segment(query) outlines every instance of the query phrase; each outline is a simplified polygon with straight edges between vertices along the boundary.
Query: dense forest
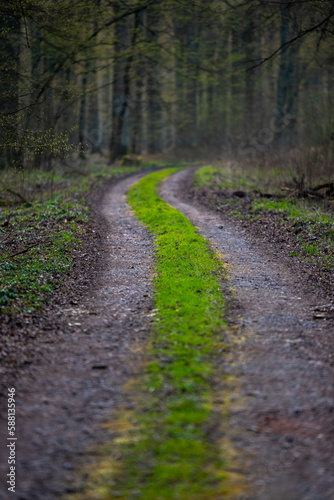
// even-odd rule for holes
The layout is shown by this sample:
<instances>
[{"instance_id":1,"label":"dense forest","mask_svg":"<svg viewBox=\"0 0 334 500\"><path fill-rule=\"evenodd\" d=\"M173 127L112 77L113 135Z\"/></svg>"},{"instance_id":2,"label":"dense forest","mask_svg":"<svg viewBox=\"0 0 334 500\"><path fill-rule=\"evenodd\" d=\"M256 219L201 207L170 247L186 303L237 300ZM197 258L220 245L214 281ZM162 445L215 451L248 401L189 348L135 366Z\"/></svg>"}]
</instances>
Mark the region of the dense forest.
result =
<instances>
[{"instance_id":1,"label":"dense forest","mask_svg":"<svg viewBox=\"0 0 334 500\"><path fill-rule=\"evenodd\" d=\"M0 2L0 339L0 416L8 444L0 448L0 476L7 490L20 499L127 500L217 500L334 500L333 449L334 226L334 0L7 0Z\"/></svg>"},{"instance_id":2,"label":"dense forest","mask_svg":"<svg viewBox=\"0 0 334 500\"><path fill-rule=\"evenodd\" d=\"M293 1L204 0L75 0L10 0L1 5L0 107L1 167L31 168L49 168L52 162L66 161L96 153L107 155L110 164L126 153L142 155L173 151L180 156L187 154L199 157L234 157L245 163L274 152L289 153L289 161L329 172L334 148L334 5L332 1L300 0Z\"/></svg>"}]
</instances>

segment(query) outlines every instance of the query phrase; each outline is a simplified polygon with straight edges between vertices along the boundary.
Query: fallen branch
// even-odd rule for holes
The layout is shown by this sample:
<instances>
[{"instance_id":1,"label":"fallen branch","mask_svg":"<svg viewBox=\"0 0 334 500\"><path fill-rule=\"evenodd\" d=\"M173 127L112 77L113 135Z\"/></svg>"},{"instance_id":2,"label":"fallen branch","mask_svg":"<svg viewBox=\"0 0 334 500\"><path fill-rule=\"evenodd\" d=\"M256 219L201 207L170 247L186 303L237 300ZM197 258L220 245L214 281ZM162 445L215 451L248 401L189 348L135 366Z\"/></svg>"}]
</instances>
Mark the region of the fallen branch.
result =
<instances>
[{"instance_id":1,"label":"fallen branch","mask_svg":"<svg viewBox=\"0 0 334 500\"><path fill-rule=\"evenodd\" d=\"M313 188L312 187L312 191L318 191L322 189L328 188L330 192L333 192L334 190L334 182L329 182L317 186Z\"/></svg>"},{"instance_id":2,"label":"fallen branch","mask_svg":"<svg viewBox=\"0 0 334 500\"><path fill-rule=\"evenodd\" d=\"M303 197L317 198L317 199L321 198L322 200L324 197L324 195L312 189L306 189L301 193Z\"/></svg>"},{"instance_id":3,"label":"fallen branch","mask_svg":"<svg viewBox=\"0 0 334 500\"><path fill-rule=\"evenodd\" d=\"M21 254L25 253L31 249L37 246L41 243L45 243L46 240L39 240L39 241L31 245L20 251L10 255L7 257L11 258Z\"/></svg>"},{"instance_id":4,"label":"fallen branch","mask_svg":"<svg viewBox=\"0 0 334 500\"><path fill-rule=\"evenodd\" d=\"M6 192L7 192L13 195L18 197L23 203L28 203L27 199L19 193L15 191L10 188L6 187L8 188L5 188Z\"/></svg>"},{"instance_id":5,"label":"fallen branch","mask_svg":"<svg viewBox=\"0 0 334 500\"><path fill-rule=\"evenodd\" d=\"M309 198L313 198L322 199L326 196L313 189L293 188L286 187L282 187L281 190L285 192L291 196L299 198L304 197Z\"/></svg>"}]
</instances>

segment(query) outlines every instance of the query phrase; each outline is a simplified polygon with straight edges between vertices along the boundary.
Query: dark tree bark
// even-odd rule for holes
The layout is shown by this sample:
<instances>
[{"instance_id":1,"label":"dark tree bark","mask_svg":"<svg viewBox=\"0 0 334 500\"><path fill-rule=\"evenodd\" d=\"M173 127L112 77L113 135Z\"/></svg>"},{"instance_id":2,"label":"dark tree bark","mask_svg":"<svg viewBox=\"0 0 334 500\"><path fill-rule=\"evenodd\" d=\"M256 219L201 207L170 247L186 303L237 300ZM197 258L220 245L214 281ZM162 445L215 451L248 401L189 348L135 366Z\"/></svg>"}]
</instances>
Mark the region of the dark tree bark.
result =
<instances>
[{"instance_id":1,"label":"dark tree bark","mask_svg":"<svg viewBox=\"0 0 334 500\"><path fill-rule=\"evenodd\" d=\"M87 94L88 74L90 63L87 61L85 65L85 71L82 78L81 83L81 94L79 116L79 125L78 138L80 145L80 153L84 158L85 154L85 142L86 138L85 135L86 129L87 107Z\"/></svg>"},{"instance_id":2,"label":"dark tree bark","mask_svg":"<svg viewBox=\"0 0 334 500\"><path fill-rule=\"evenodd\" d=\"M131 104L132 118L131 143L131 149L132 153L137 154L141 154L143 137L143 96L144 82L143 78L144 76L143 71L144 63L143 58L141 52L137 56L137 60L135 66L135 76L133 100ZM143 11L140 15L140 24L138 28L141 32L141 27L143 23Z\"/></svg>"},{"instance_id":3,"label":"dark tree bark","mask_svg":"<svg viewBox=\"0 0 334 500\"><path fill-rule=\"evenodd\" d=\"M134 23L132 27L132 32L130 42L128 49L128 54L124 62L124 69L121 81L121 71L122 61L118 59L118 54L122 49L119 40L125 40L128 36L128 31L123 23L116 24L115 43L114 49L116 57L114 69L114 86L113 107L112 114L113 118L109 160L110 164L114 163L119 156L121 148L122 134L124 129L124 125L126 114L129 108L129 104L131 88L131 71L134 58L134 50L136 43L140 20L140 11L137 11L133 14L134 18Z\"/></svg>"},{"instance_id":4,"label":"dark tree bark","mask_svg":"<svg viewBox=\"0 0 334 500\"><path fill-rule=\"evenodd\" d=\"M8 164L16 168L23 168L23 156L22 149L20 145L19 122L17 118L19 110L19 57L20 19L20 15L9 6L2 18L3 27L2 44L0 54L0 136L1 134L0 164L2 167Z\"/></svg>"},{"instance_id":5,"label":"dark tree bark","mask_svg":"<svg viewBox=\"0 0 334 500\"><path fill-rule=\"evenodd\" d=\"M93 57L91 64L91 70L90 81L93 89L94 89L89 98L89 107L88 128L88 132L89 138L91 145L91 152L92 154L100 152L100 142L99 125L100 119L99 114L99 103L98 94L96 90L98 86L97 61L96 57ZM98 16L98 9L100 5L100 0L95 0L96 12ZM95 33L98 29L98 25L95 14L94 29ZM93 49L94 56L95 54Z\"/></svg>"},{"instance_id":6,"label":"dark tree bark","mask_svg":"<svg viewBox=\"0 0 334 500\"><path fill-rule=\"evenodd\" d=\"M179 15L174 24L174 31L177 42L176 59L175 63L176 71L175 77L176 89L176 146L180 148L185 148L193 146L197 143L197 104L198 82L198 44L197 13L195 3L191 0L186 11L180 10Z\"/></svg>"},{"instance_id":7,"label":"dark tree bark","mask_svg":"<svg viewBox=\"0 0 334 500\"><path fill-rule=\"evenodd\" d=\"M176 54L175 61L175 89L176 93L175 118L175 146L180 149L184 146L183 142L184 138L184 119L185 121L184 112L184 74L185 66L183 57L184 51L184 42L183 38L184 32L184 21L175 18L174 25L174 34L176 41L176 46L175 50Z\"/></svg>"},{"instance_id":8,"label":"dark tree bark","mask_svg":"<svg viewBox=\"0 0 334 500\"><path fill-rule=\"evenodd\" d=\"M41 40L41 31L40 27L36 27L32 38L31 45L31 62L32 66L31 71L32 84L31 97L31 106L27 118L27 128L30 127L34 130L43 130L43 124L40 116L35 109L38 92L38 87L39 77L41 70L42 59ZM40 151L35 151L34 158L34 165L37 169L41 168L42 162L42 155Z\"/></svg>"},{"instance_id":9,"label":"dark tree bark","mask_svg":"<svg viewBox=\"0 0 334 500\"><path fill-rule=\"evenodd\" d=\"M133 85L130 104L131 116L130 148L132 153L140 155L143 147L144 108L144 104L143 100L144 96L144 87L146 64L144 57L145 51L143 52L142 48L144 40L143 35L143 29L145 22L145 16L143 10L136 14L137 18L135 24L137 31L137 38L139 47L136 51L136 57L133 66Z\"/></svg>"},{"instance_id":10,"label":"dark tree bark","mask_svg":"<svg viewBox=\"0 0 334 500\"><path fill-rule=\"evenodd\" d=\"M197 14L194 2L192 2L190 7L191 17L188 24L187 35L188 60L187 83L187 114L188 122L187 133L185 138L187 146L195 147L197 143L197 103L198 81L199 76L198 69L198 34L196 18Z\"/></svg>"},{"instance_id":11,"label":"dark tree bark","mask_svg":"<svg viewBox=\"0 0 334 500\"><path fill-rule=\"evenodd\" d=\"M293 142L293 137L296 120L297 108L297 101L299 88L298 69L298 55L299 43L297 42L286 46L282 51L280 58L279 71L277 85L277 108L278 114L282 123L281 129L279 135L282 146L287 146ZM297 32L296 20L291 10L289 5L281 5L281 24L280 41L282 46L288 42Z\"/></svg>"},{"instance_id":12,"label":"dark tree bark","mask_svg":"<svg viewBox=\"0 0 334 500\"><path fill-rule=\"evenodd\" d=\"M99 120L99 106L98 93L93 90L89 97L89 106L88 129L88 135L91 146L91 153L93 154L99 152L101 152L100 149ZM96 65L96 61L93 61L93 68L91 74L91 84L94 90L98 86Z\"/></svg>"},{"instance_id":13,"label":"dark tree bark","mask_svg":"<svg viewBox=\"0 0 334 500\"><path fill-rule=\"evenodd\" d=\"M147 78L146 83L147 120L147 147L148 153L153 154L161 150L162 119L161 93L160 74L160 51L157 44L158 40L158 33L160 16L158 7L153 5L147 11L146 16L146 20L148 31L148 50L149 56L146 65Z\"/></svg>"},{"instance_id":14,"label":"dark tree bark","mask_svg":"<svg viewBox=\"0 0 334 500\"><path fill-rule=\"evenodd\" d=\"M254 72L250 71L247 71L245 77L245 109L244 130L246 137L253 131L254 121L254 86L255 80ZM255 36L254 29L255 29L253 17L250 17L247 27L244 39L245 39L246 57L246 64L249 65L249 61L253 61L255 57L254 54L254 46Z\"/></svg>"}]
</instances>

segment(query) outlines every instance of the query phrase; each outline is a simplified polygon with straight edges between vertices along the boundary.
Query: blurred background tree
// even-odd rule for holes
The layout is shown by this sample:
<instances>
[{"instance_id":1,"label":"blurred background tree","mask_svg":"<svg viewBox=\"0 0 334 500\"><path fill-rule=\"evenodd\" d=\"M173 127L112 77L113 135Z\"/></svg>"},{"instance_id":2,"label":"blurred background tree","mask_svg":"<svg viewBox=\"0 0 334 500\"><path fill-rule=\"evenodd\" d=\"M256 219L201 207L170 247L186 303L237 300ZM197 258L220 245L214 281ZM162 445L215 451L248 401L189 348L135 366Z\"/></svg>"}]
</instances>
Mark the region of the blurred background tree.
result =
<instances>
[{"instance_id":1,"label":"blurred background tree","mask_svg":"<svg viewBox=\"0 0 334 500\"><path fill-rule=\"evenodd\" d=\"M63 161L74 151L73 158L84 158L91 153L104 154L111 164L126 153L157 155L165 152L196 158L238 157L243 163L279 151L290 152L298 162L308 161L327 171L332 167L334 143L333 114L334 3L330 1L162 0L61 0L55 3L50 0L10 0L0 7L2 49L0 59L0 167L49 168L53 162Z\"/></svg>"}]
</instances>

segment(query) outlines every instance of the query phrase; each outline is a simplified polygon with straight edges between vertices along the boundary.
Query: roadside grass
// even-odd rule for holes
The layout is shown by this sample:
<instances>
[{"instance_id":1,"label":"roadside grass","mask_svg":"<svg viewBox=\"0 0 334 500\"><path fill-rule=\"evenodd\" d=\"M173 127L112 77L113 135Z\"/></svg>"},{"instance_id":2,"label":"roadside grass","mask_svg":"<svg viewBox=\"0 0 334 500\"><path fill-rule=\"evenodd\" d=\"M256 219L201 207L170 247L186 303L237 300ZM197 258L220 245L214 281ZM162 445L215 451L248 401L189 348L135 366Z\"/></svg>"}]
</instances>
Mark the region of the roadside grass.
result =
<instances>
[{"instance_id":1,"label":"roadside grass","mask_svg":"<svg viewBox=\"0 0 334 500\"><path fill-rule=\"evenodd\" d=\"M278 178L273 177L274 190L270 191L271 197L262 197L261 194L271 185L261 175L256 179L256 171L253 169L253 184L249 183L248 174L239 169L238 174L238 187L245 191L245 198L241 199L225 191L236 189L237 185L225 179L229 169L217 167L207 166L196 170L193 183L195 190L205 189L212 205L222 208L238 219L250 221L275 219L275 224L284 232L294 233L297 247L290 252L290 257L296 257L315 264L324 271L331 272L334 268L334 216L333 207L329 206L328 202L324 201L287 197L282 197L282 191L278 192ZM267 170L266 174L272 175Z\"/></svg>"},{"instance_id":2,"label":"roadside grass","mask_svg":"<svg viewBox=\"0 0 334 500\"><path fill-rule=\"evenodd\" d=\"M107 179L126 175L139 169L134 167L122 168L111 168L101 164L91 164L83 167L79 170L69 168L59 169L55 172L32 171L22 172L9 171L1 172L0 179L0 200L2 205L0 212L0 314L32 313L47 303L49 296L70 271L76 254L82 247L81 239L89 222L89 210L87 205L86 196L91 190Z\"/></svg>"},{"instance_id":3,"label":"roadside grass","mask_svg":"<svg viewBox=\"0 0 334 500\"><path fill-rule=\"evenodd\" d=\"M334 270L334 216L333 212L326 210L322 204L316 203L308 200L296 199L271 200L267 199L256 199L252 201L252 206L250 212L250 216L261 217L262 215L274 213L285 223L286 230L295 234L300 248L299 257L308 261L316 263L321 266L323 270L328 271Z\"/></svg>"},{"instance_id":4,"label":"roadside grass","mask_svg":"<svg viewBox=\"0 0 334 500\"><path fill-rule=\"evenodd\" d=\"M118 444L114 440L105 453L114 456L115 460L104 472L86 498L110 499L116 496L123 499L142 498L146 500L189 499L207 500L226 493L228 485L226 462L217 434L223 419L221 408L216 406L215 391L223 379L222 370L217 367L226 346L223 340L226 323L224 319L224 300L221 290L220 281L224 275L224 268L207 243L185 216L164 202L157 193L161 181L178 169L168 169L146 176L129 190L129 201L137 216L148 228L154 238L156 259L154 286L155 309L148 363L145 371L144 388L140 391L141 397L134 415L134 431Z\"/></svg>"},{"instance_id":5,"label":"roadside grass","mask_svg":"<svg viewBox=\"0 0 334 500\"><path fill-rule=\"evenodd\" d=\"M331 213L327 210L324 209L321 203L303 199L290 199L288 198L279 200L271 199L262 199L253 199L252 209L254 212L271 211L277 212L282 214L289 218L302 222L308 222L312 225L319 224L328 225L329 229L333 223L334 219L333 213Z\"/></svg>"},{"instance_id":6,"label":"roadside grass","mask_svg":"<svg viewBox=\"0 0 334 500\"><path fill-rule=\"evenodd\" d=\"M0 220L2 217L2 211L24 206L25 204L52 199L59 193L75 194L88 192L93 186L98 185L109 178L137 171L142 168L151 168L151 164L145 164L141 167L111 167L100 161L88 163L81 165L58 165L48 170L39 169L17 170L10 168L0 172Z\"/></svg>"},{"instance_id":7,"label":"roadside grass","mask_svg":"<svg viewBox=\"0 0 334 500\"><path fill-rule=\"evenodd\" d=\"M205 187L212 190L224 189L229 190L265 191L270 190L275 193L280 191L279 186L282 180L282 174L278 169L274 168L264 170L260 168L250 167L245 172L239 165L227 161L225 166L203 166L195 172L193 181L195 189L200 189ZM292 173L286 172L287 178L292 178Z\"/></svg>"}]
</instances>

